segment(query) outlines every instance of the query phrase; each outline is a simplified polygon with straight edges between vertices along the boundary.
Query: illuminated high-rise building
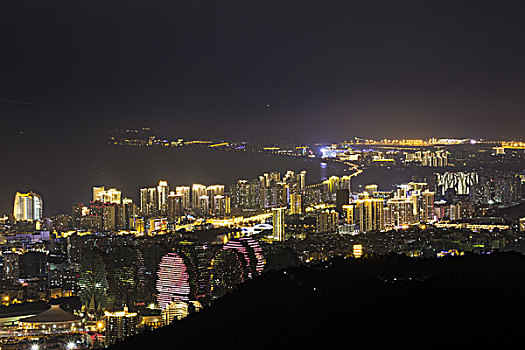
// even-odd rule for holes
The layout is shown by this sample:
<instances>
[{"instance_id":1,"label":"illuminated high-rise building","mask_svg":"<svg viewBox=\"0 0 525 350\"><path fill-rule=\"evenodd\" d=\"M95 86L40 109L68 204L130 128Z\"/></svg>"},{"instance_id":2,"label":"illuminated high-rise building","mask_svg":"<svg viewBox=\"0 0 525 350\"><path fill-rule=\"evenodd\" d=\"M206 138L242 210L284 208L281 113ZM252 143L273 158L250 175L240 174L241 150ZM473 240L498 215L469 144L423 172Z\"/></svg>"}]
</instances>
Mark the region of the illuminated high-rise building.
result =
<instances>
[{"instance_id":1,"label":"illuminated high-rise building","mask_svg":"<svg viewBox=\"0 0 525 350\"><path fill-rule=\"evenodd\" d=\"M230 215L231 211L231 197L227 196L226 195L224 199L225 207L225 215Z\"/></svg>"},{"instance_id":2,"label":"illuminated high-rise building","mask_svg":"<svg viewBox=\"0 0 525 350\"><path fill-rule=\"evenodd\" d=\"M121 191L117 190L118 189L113 188L106 190L102 187L93 187L93 202L97 201L99 202L106 203L121 204Z\"/></svg>"},{"instance_id":3,"label":"illuminated high-rise building","mask_svg":"<svg viewBox=\"0 0 525 350\"><path fill-rule=\"evenodd\" d=\"M206 186L198 184L193 184L192 187L192 199L191 197L192 203L192 208L196 209L200 207L200 197L206 195Z\"/></svg>"},{"instance_id":4,"label":"illuminated high-rise building","mask_svg":"<svg viewBox=\"0 0 525 350\"><path fill-rule=\"evenodd\" d=\"M284 241L285 239L285 215L286 209L285 207L281 207L279 208L274 208L272 209L273 219L273 239L279 241Z\"/></svg>"},{"instance_id":5,"label":"illuminated high-rise building","mask_svg":"<svg viewBox=\"0 0 525 350\"><path fill-rule=\"evenodd\" d=\"M105 192L105 187L103 186L94 186L92 190L92 195L93 193L92 200L93 202L97 201L100 196L100 193Z\"/></svg>"},{"instance_id":6,"label":"illuminated high-rise building","mask_svg":"<svg viewBox=\"0 0 525 350\"><path fill-rule=\"evenodd\" d=\"M394 227L399 227L411 225L417 221L414 215L414 201L410 198L392 198L387 201L387 205L386 216L385 220L387 227L391 228Z\"/></svg>"},{"instance_id":7,"label":"illuminated high-rise building","mask_svg":"<svg viewBox=\"0 0 525 350\"><path fill-rule=\"evenodd\" d=\"M280 206L287 206L289 202L289 193L290 193L288 184L285 182L279 182L276 184L277 196L277 205Z\"/></svg>"},{"instance_id":8,"label":"illuminated high-rise building","mask_svg":"<svg viewBox=\"0 0 525 350\"><path fill-rule=\"evenodd\" d=\"M140 211L142 215L146 215L147 211L148 199L148 189L146 188L141 188L140 191Z\"/></svg>"},{"instance_id":9,"label":"illuminated high-rise building","mask_svg":"<svg viewBox=\"0 0 525 350\"><path fill-rule=\"evenodd\" d=\"M324 181L328 183L328 191L334 195L339 187L339 177L335 176L331 176L328 180Z\"/></svg>"},{"instance_id":10,"label":"illuminated high-rise building","mask_svg":"<svg viewBox=\"0 0 525 350\"><path fill-rule=\"evenodd\" d=\"M184 198L182 194L177 194L173 191L169 193L168 200L168 210L167 214L169 222L173 222L183 215L183 202Z\"/></svg>"},{"instance_id":11,"label":"illuminated high-rise building","mask_svg":"<svg viewBox=\"0 0 525 350\"><path fill-rule=\"evenodd\" d=\"M199 203L198 207L200 211L200 213L204 216L206 216L210 215L210 197L206 195L204 195L199 197Z\"/></svg>"},{"instance_id":12,"label":"illuminated high-rise building","mask_svg":"<svg viewBox=\"0 0 525 350\"><path fill-rule=\"evenodd\" d=\"M319 233L333 232L337 232L338 228L338 214L335 210L329 211L328 209L317 214L316 226L316 231Z\"/></svg>"},{"instance_id":13,"label":"illuminated high-rise building","mask_svg":"<svg viewBox=\"0 0 525 350\"><path fill-rule=\"evenodd\" d=\"M345 189L349 191L351 191L351 180L352 176L348 175L347 175L340 177L340 187L341 189Z\"/></svg>"},{"instance_id":14,"label":"illuminated high-rise building","mask_svg":"<svg viewBox=\"0 0 525 350\"><path fill-rule=\"evenodd\" d=\"M165 215L167 212L168 207L168 203L169 187L167 181L160 181L157 187L158 208L161 215Z\"/></svg>"},{"instance_id":15,"label":"illuminated high-rise building","mask_svg":"<svg viewBox=\"0 0 525 350\"><path fill-rule=\"evenodd\" d=\"M213 214L218 216L222 216L229 215L230 213L230 202L229 197L221 195L215 195L213 201Z\"/></svg>"},{"instance_id":16,"label":"illuminated high-rise building","mask_svg":"<svg viewBox=\"0 0 525 350\"><path fill-rule=\"evenodd\" d=\"M114 205L105 205L101 208L103 208L103 216L102 214L103 222L103 230L106 231L113 231L116 229L117 219L116 206Z\"/></svg>"},{"instance_id":17,"label":"illuminated high-rise building","mask_svg":"<svg viewBox=\"0 0 525 350\"><path fill-rule=\"evenodd\" d=\"M209 196L209 200L212 205L214 202L214 197L219 195L222 196L224 195L225 190L225 186L223 185L211 185L206 188L206 195Z\"/></svg>"},{"instance_id":18,"label":"illuminated high-rise building","mask_svg":"<svg viewBox=\"0 0 525 350\"><path fill-rule=\"evenodd\" d=\"M424 223L425 223L429 222L433 220L434 210L434 192L432 192L427 190L421 193L421 210L420 221Z\"/></svg>"},{"instance_id":19,"label":"illuminated high-rise building","mask_svg":"<svg viewBox=\"0 0 525 350\"><path fill-rule=\"evenodd\" d=\"M189 208L190 206L190 196L191 190L189 186L180 186L176 187L176 194L181 195L182 195L182 208L185 209Z\"/></svg>"},{"instance_id":20,"label":"illuminated high-rise building","mask_svg":"<svg viewBox=\"0 0 525 350\"><path fill-rule=\"evenodd\" d=\"M452 204L450 206L449 213L449 217L451 221L459 220L462 219L462 203L458 202L460 203Z\"/></svg>"},{"instance_id":21,"label":"illuminated high-rise building","mask_svg":"<svg viewBox=\"0 0 525 350\"><path fill-rule=\"evenodd\" d=\"M139 322L137 313L132 313L128 312L128 308L126 306L123 311L113 312L105 312L104 318L105 324L105 345L107 346L115 344L117 342L134 335L138 332L137 325L138 327Z\"/></svg>"},{"instance_id":22,"label":"illuminated high-rise building","mask_svg":"<svg viewBox=\"0 0 525 350\"><path fill-rule=\"evenodd\" d=\"M343 210L345 217L345 223L349 225L353 225L355 224L354 219L354 206L353 204L349 204L347 205L343 205Z\"/></svg>"},{"instance_id":23,"label":"illuminated high-rise building","mask_svg":"<svg viewBox=\"0 0 525 350\"><path fill-rule=\"evenodd\" d=\"M367 198L356 200L355 203L353 215L355 227L359 232L366 232L374 230L380 230L384 229L384 225L383 200L378 198Z\"/></svg>"},{"instance_id":24,"label":"illuminated high-rise building","mask_svg":"<svg viewBox=\"0 0 525 350\"><path fill-rule=\"evenodd\" d=\"M302 171L299 175L300 189L302 191L306 189L306 171Z\"/></svg>"},{"instance_id":25,"label":"illuminated high-rise building","mask_svg":"<svg viewBox=\"0 0 525 350\"><path fill-rule=\"evenodd\" d=\"M16 221L32 221L41 220L43 215L43 204L42 197L37 194L32 192L26 193L21 193L17 192L15 196L14 203L13 215Z\"/></svg>"},{"instance_id":26,"label":"illuminated high-rise building","mask_svg":"<svg viewBox=\"0 0 525 350\"><path fill-rule=\"evenodd\" d=\"M301 195L299 194L291 194L290 199L290 215L298 214L302 214L302 208Z\"/></svg>"},{"instance_id":27,"label":"illuminated high-rise building","mask_svg":"<svg viewBox=\"0 0 525 350\"><path fill-rule=\"evenodd\" d=\"M134 229L135 225L135 221L137 214L137 209L136 205L134 205L132 200L125 197L122 201L122 205L117 206L118 213L117 218L118 222L117 226L121 229L130 230Z\"/></svg>"},{"instance_id":28,"label":"illuminated high-rise building","mask_svg":"<svg viewBox=\"0 0 525 350\"><path fill-rule=\"evenodd\" d=\"M14 284L19 283L20 273L20 255L15 252L8 251L2 253L3 261L3 280L9 284Z\"/></svg>"},{"instance_id":29,"label":"illuminated high-rise building","mask_svg":"<svg viewBox=\"0 0 525 350\"><path fill-rule=\"evenodd\" d=\"M159 214L158 207L159 200L158 199L158 195L157 188L153 187L151 188L142 188L140 191L140 207L142 215L149 216L155 216Z\"/></svg>"}]
</instances>

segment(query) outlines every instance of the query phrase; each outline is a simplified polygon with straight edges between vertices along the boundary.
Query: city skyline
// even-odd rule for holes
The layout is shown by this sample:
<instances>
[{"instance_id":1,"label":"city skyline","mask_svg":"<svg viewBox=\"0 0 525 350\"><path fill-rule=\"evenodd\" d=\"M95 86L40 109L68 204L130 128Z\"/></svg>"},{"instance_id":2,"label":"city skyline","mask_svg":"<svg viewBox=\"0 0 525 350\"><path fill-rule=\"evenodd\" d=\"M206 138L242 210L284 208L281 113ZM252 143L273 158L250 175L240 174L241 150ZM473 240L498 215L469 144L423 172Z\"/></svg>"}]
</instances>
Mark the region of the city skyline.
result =
<instances>
[{"instance_id":1,"label":"city skyline","mask_svg":"<svg viewBox=\"0 0 525 350\"><path fill-rule=\"evenodd\" d=\"M5 350L127 350L197 348L307 348L319 343L321 348L406 344L490 346L508 348L519 347L522 325L509 316L525 312L525 190L525 26L523 1L319 0L17 0L0 5L0 150L0 349Z\"/></svg>"}]
</instances>

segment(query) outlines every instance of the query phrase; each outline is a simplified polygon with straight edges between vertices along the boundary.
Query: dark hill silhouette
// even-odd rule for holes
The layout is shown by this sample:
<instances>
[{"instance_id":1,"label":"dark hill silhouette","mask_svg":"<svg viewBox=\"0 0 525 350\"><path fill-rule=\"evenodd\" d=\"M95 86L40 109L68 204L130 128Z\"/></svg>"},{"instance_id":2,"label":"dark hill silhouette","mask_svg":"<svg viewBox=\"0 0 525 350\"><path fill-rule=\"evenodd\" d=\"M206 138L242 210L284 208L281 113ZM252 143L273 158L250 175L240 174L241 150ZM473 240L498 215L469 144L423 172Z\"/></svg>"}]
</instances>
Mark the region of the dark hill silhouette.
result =
<instances>
[{"instance_id":1,"label":"dark hill silhouette","mask_svg":"<svg viewBox=\"0 0 525 350\"><path fill-rule=\"evenodd\" d=\"M359 260L337 260L311 267L303 267L268 273L244 284L231 294L225 296L203 311L173 325L151 332L143 333L116 345L113 349L143 349L224 348L288 348L311 347L315 344L336 345L345 347L399 344L412 347L441 346L498 346L519 344L521 340L525 284L525 256L507 253L481 256L469 256L422 260L418 260L397 256L383 256Z\"/></svg>"},{"instance_id":2,"label":"dark hill silhouette","mask_svg":"<svg viewBox=\"0 0 525 350\"><path fill-rule=\"evenodd\" d=\"M525 203L521 203L514 206L503 209L498 210L496 211L496 215L503 217L508 220L514 222L518 220L520 218L525 217Z\"/></svg>"}]
</instances>

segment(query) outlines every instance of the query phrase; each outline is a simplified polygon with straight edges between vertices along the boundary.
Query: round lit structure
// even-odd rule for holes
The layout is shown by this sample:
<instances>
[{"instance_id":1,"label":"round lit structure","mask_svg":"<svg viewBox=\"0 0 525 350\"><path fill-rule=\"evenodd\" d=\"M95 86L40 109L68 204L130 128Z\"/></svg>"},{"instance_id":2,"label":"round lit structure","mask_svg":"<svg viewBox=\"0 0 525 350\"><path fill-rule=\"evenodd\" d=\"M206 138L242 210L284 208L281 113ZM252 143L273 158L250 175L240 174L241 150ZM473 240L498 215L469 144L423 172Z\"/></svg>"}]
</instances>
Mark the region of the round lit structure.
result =
<instances>
[{"instance_id":1,"label":"round lit structure","mask_svg":"<svg viewBox=\"0 0 525 350\"><path fill-rule=\"evenodd\" d=\"M52 305L50 309L36 315L20 320L19 323L22 328L29 329L56 329L60 330L80 327L82 318L66 311L60 308L60 305Z\"/></svg>"},{"instance_id":2,"label":"round lit structure","mask_svg":"<svg viewBox=\"0 0 525 350\"><path fill-rule=\"evenodd\" d=\"M243 282L247 279L248 273L243 255L235 249L220 249L215 255L211 262L210 287L210 293L213 298L218 298L225 294L239 284Z\"/></svg>"},{"instance_id":3,"label":"round lit structure","mask_svg":"<svg viewBox=\"0 0 525 350\"><path fill-rule=\"evenodd\" d=\"M248 273L247 277L252 278L253 276L258 275L263 271L265 265L265 261L264 257L262 253L262 249L259 242L249 237L243 237L230 240L223 246L223 250L236 250L243 256L246 267Z\"/></svg>"},{"instance_id":4,"label":"round lit structure","mask_svg":"<svg viewBox=\"0 0 525 350\"><path fill-rule=\"evenodd\" d=\"M178 253L171 252L162 257L157 274L157 279L156 288L158 293L157 300L161 308L163 309L173 301L189 301L191 292L190 279L190 275L185 261Z\"/></svg>"}]
</instances>

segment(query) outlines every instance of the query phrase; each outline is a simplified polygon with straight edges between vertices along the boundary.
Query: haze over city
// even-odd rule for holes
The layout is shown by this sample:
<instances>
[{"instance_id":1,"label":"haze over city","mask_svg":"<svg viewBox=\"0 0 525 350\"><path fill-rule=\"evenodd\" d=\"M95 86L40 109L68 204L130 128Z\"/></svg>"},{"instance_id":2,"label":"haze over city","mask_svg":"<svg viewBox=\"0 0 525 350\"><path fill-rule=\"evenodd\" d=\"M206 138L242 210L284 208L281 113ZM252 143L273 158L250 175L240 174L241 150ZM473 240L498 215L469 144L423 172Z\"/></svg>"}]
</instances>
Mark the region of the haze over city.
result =
<instances>
[{"instance_id":1,"label":"haze over city","mask_svg":"<svg viewBox=\"0 0 525 350\"><path fill-rule=\"evenodd\" d=\"M231 138L280 139L315 141L343 140L351 136L382 138L425 138L434 137L517 138L522 136L524 125L515 122L522 117L524 84L523 3L518 1L443 1L431 3L424 1L378 1L358 2L337 0L326 3L315 1L132 1L56 1L52 2L18 1L4 4L0 15L3 47L0 67L0 111L4 117L2 128L18 130L61 130L67 133L95 134L106 128L150 126L186 137L208 137L220 135Z\"/></svg>"}]
</instances>

